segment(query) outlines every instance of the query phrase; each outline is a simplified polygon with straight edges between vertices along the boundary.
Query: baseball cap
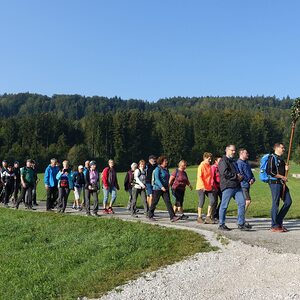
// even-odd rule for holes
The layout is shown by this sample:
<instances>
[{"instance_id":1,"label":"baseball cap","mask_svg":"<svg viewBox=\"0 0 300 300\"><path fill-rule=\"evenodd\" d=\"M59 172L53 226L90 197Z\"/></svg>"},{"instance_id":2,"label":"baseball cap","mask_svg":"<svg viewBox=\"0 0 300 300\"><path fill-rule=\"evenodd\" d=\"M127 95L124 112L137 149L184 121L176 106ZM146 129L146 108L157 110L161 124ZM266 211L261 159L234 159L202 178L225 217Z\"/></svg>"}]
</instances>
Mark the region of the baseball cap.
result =
<instances>
[{"instance_id":1,"label":"baseball cap","mask_svg":"<svg viewBox=\"0 0 300 300\"><path fill-rule=\"evenodd\" d=\"M94 160L90 162L90 166L95 165L96 165L96 160L95 162Z\"/></svg>"}]
</instances>

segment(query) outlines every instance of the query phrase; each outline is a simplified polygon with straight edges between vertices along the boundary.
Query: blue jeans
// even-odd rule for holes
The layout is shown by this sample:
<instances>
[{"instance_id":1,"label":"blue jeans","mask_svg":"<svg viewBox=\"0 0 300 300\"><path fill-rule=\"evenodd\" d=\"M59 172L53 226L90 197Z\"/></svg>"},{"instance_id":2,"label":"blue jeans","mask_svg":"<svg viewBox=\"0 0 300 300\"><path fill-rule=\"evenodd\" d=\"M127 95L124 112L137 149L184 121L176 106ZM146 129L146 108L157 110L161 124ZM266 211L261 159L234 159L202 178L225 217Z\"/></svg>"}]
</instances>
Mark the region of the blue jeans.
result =
<instances>
[{"instance_id":1,"label":"blue jeans","mask_svg":"<svg viewBox=\"0 0 300 300\"><path fill-rule=\"evenodd\" d=\"M231 198L234 197L235 201L237 202L238 208L238 219L237 221L238 225L243 225L245 222L245 199L241 187L237 188L228 188L222 191L222 199L219 211L219 222L220 226L225 224L226 214L227 209Z\"/></svg>"},{"instance_id":2,"label":"blue jeans","mask_svg":"<svg viewBox=\"0 0 300 300\"><path fill-rule=\"evenodd\" d=\"M282 226L283 222L283 220L289 209L292 203L292 200L289 191L288 187L286 187L285 192L283 205L278 213L280 198L282 194L283 185L281 184L275 184L269 183L270 189L271 189L272 199L271 217L272 221L272 227L277 227Z\"/></svg>"},{"instance_id":3,"label":"blue jeans","mask_svg":"<svg viewBox=\"0 0 300 300\"><path fill-rule=\"evenodd\" d=\"M104 196L103 203L104 208L106 204L107 204L109 196L109 194L111 194L111 198L112 206L115 201L117 196L117 191L115 187L109 187L107 190L104 186L103 188L103 192Z\"/></svg>"}]
</instances>

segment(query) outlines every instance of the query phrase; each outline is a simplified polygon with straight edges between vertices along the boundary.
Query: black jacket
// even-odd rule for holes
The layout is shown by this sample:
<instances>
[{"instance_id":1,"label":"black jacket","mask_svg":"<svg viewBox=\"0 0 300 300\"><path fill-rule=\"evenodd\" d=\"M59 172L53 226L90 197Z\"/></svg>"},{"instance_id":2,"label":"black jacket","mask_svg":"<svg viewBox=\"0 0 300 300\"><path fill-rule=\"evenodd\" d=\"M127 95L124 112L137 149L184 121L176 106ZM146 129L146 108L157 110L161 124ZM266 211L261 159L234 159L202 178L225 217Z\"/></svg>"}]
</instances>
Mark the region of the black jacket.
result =
<instances>
[{"instance_id":1,"label":"black jacket","mask_svg":"<svg viewBox=\"0 0 300 300\"><path fill-rule=\"evenodd\" d=\"M152 178L152 174L155 169L157 166L157 164L151 165L153 164L147 163L146 166L146 184L151 184Z\"/></svg>"},{"instance_id":2,"label":"black jacket","mask_svg":"<svg viewBox=\"0 0 300 300\"><path fill-rule=\"evenodd\" d=\"M240 182L237 175L238 173L238 169L236 163L233 159L228 158L227 156L223 156L218 165L219 172L220 176L220 187L221 191L222 191L228 188L235 188L240 187Z\"/></svg>"}]
</instances>

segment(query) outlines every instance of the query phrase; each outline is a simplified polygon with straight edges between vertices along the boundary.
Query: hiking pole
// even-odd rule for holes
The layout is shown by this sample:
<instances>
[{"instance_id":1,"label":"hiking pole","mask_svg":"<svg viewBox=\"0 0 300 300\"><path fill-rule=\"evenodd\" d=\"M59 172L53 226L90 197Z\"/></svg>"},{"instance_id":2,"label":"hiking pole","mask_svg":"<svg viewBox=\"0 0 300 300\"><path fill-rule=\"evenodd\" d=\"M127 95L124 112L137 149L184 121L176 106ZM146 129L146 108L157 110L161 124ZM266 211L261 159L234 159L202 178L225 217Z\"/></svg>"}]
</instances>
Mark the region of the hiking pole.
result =
<instances>
[{"instance_id":1,"label":"hiking pole","mask_svg":"<svg viewBox=\"0 0 300 300\"><path fill-rule=\"evenodd\" d=\"M291 132L287 159L286 166L289 166L289 164L292 148L293 140L295 131L296 123L297 121L300 116L300 98L296 98L291 108L292 112L291 114L292 122ZM286 189L286 185L285 181L283 185L282 195L282 199L284 202L284 197ZM287 177L289 172L289 169L285 170L285 177Z\"/></svg>"}]
</instances>

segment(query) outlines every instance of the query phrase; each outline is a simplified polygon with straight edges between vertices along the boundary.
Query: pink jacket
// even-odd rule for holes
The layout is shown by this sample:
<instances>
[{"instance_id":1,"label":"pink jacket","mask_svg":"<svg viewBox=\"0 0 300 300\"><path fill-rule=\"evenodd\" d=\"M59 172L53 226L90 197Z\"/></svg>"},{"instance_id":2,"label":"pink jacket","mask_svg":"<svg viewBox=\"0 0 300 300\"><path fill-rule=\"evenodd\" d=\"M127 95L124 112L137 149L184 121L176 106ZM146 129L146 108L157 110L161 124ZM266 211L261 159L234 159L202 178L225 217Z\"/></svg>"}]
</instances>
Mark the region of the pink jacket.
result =
<instances>
[{"instance_id":1,"label":"pink jacket","mask_svg":"<svg viewBox=\"0 0 300 300\"><path fill-rule=\"evenodd\" d=\"M216 163L211 166L212 173L211 182L211 183L213 187L215 190L219 190L220 188L220 177L218 168L218 164Z\"/></svg>"}]
</instances>

